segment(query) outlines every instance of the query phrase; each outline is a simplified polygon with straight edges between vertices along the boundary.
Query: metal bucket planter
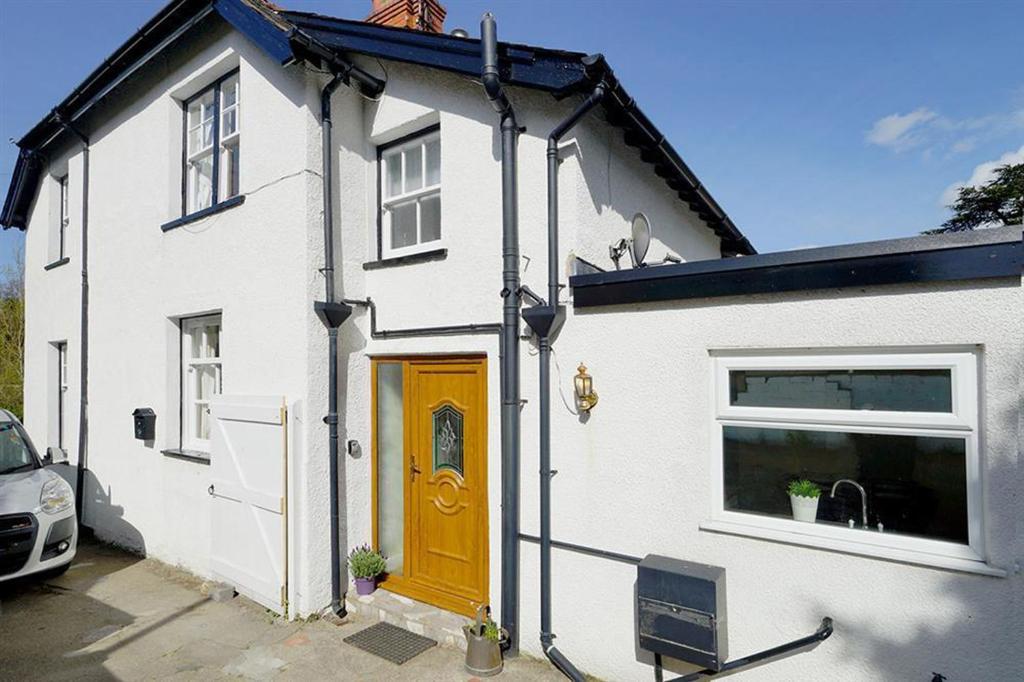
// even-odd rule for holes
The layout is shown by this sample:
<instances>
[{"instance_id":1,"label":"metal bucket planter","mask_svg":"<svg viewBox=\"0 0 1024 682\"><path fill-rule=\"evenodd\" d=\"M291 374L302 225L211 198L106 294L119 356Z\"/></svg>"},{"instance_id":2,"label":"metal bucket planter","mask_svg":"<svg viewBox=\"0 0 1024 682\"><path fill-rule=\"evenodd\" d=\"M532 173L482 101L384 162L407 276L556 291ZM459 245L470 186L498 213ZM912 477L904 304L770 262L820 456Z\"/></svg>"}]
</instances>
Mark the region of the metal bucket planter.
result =
<instances>
[{"instance_id":1,"label":"metal bucket planter","mask_svg":"<svg viewBox=\"0 0 1024 682\"><path fill-rule=\"evenodd\" d=\"M502 647L508 642L508 632L502 628L499 629L499 641L494 641L485 637L484 616L485 611L489 614L490 608L482 605L477 609L475 623L464 626L463 630L467 640L467 647L465 659L465 669L471 674L482 677L492 676L501 672L503 666Z\"/></svg>"}]
</instances>

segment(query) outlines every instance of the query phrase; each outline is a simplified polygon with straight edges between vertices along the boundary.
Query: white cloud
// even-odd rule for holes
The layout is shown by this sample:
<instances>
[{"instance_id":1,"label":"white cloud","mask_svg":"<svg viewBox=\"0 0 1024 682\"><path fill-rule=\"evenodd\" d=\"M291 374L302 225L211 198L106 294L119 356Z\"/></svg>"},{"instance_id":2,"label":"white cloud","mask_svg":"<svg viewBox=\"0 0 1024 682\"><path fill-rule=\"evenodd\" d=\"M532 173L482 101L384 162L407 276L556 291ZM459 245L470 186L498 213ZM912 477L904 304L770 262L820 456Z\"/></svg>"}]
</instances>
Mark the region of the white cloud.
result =
<instances>
[{"instance_id":1,"label":"white cloud","mask_svg":"<svg viewBox=\"0 0 1024 682\"><path fill-rule=\"evenodd\" d=\"M940 200L940 205L944 207L951 205L957 198L961 187L974 187L983 185L995 177L995 170L1002 166L1010 164L1024 163L1024 145L1017 150L1007 152L995 160L985 162L976 166L971 176L967 181L950 185L942 194Z\"/></svg>"},{"instance_id":2,"label":"white cloud","mask_svg":"<svg viewBox=\"0 0 1024 682\"><path fill-rule=\"evenodd\" d=\"M917 145L923 141L923 136L920 132L922 126L937 118L937 114L924 107L905 114L892 114L884 117L875 122L872 128L866 133L865 138L869 143L902 151Z\"/></svg>"},{"instance_id":3,"label":"white cloud","mask_svg":"<svg viewBox=\"0 0 1024 682\"><path fill-rule=\"evenodd\" d=\"M865 142L898 152L902 152L912 148L927 145L924 155L927 160L933 153L962 154L973 150L981 143L1018 133L1024 126L1024 109L1018 109L971 118L953 119L924 107L905 114L891 114L876 121L870 130L865 133Z\"/></svg>"}]
</instances>

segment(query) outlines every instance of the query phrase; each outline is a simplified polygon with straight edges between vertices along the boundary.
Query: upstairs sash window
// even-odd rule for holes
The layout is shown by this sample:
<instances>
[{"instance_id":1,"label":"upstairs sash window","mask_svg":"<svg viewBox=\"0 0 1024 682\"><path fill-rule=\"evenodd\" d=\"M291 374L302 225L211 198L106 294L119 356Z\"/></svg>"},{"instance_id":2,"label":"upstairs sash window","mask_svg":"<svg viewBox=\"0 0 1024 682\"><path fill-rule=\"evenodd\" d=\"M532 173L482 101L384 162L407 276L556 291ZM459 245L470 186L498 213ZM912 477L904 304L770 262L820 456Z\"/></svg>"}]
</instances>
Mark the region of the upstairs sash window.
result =
<instances>
[{"instance_id":1,"label":"upstairs sash window","mask_svg":"<svg viewBox=\"0 0 1024 682\"><path fill-rule=\"evenodd\" d=\"M185 105L185 129L186 147L184 175L184 214L188 215L210 207L239 194L240 130L240 89L238 73L234 72L220 79L211 86L188 100Z\"/></svg>"},{"instance_id":2,"label":"upstairs sash window","mask_svg":"<svg viewBox=\"0 0 1024 682\"><path fill-rule=\"evenodd\" d=\"M442 239L441 222L441 148L440 131L436 129L379 148L381 187L381 254L384 258L401 256L439 248Z\"/></svg>"}]
</instances>

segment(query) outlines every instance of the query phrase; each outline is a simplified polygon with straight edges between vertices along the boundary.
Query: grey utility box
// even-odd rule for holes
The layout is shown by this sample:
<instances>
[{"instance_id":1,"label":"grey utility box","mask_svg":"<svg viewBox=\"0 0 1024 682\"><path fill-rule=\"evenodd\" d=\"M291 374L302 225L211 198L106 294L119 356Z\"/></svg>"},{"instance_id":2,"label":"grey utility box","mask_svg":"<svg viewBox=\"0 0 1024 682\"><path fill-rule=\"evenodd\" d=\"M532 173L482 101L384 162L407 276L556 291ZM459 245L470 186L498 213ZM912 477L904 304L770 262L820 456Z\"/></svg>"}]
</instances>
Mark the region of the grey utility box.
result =
<instances>
[{"instance_id":1,"label":"grey utility box","mask_svg":"<svg viewBox=\"0 0 1024 682\"><path fill-rule=\"evenodd\" d=\"M134 432L135 439L150 441L155 439L155 425L156 417L155 413L151 408L145 407L140 407L133 410Z\"/></svg>"},{"instance_id":2,"label":"grey utility box","mask_svg":"<svg viewBox=\"0 0 1024 682\"><path fill-rule=\"evenodd\" d=\"M656 555L647 555L638 567L637 587L639 643L641 648L662 655L718 671L727 659L725 576L724 568L689 562Z\"/></svg>"}]
</instances>

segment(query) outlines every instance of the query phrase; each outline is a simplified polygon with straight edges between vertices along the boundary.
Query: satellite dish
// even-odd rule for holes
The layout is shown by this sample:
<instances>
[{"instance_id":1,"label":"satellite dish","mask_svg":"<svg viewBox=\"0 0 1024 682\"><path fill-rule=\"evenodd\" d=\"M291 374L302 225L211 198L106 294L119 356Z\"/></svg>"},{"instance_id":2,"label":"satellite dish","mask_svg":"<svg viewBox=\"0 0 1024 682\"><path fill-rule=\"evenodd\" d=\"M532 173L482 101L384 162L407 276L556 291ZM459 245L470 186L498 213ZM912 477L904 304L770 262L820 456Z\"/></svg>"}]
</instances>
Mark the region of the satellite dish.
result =
<instances>
[{"instance_id":1,"label":"satellite dish","mask_svg":"<svg viewBox=\"0 0 1024 682\"><path fill-rule=\"evenodd\" d=\"M641 212L637 212L633 218L631 229L631 256L633 260L634 267L640 267L644 265L644 261L650 246L652 235L652 228L649 219Z\"/></svg>"}]
</instances>

